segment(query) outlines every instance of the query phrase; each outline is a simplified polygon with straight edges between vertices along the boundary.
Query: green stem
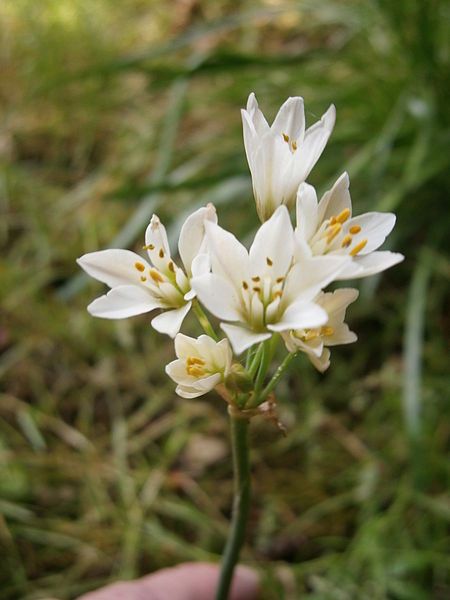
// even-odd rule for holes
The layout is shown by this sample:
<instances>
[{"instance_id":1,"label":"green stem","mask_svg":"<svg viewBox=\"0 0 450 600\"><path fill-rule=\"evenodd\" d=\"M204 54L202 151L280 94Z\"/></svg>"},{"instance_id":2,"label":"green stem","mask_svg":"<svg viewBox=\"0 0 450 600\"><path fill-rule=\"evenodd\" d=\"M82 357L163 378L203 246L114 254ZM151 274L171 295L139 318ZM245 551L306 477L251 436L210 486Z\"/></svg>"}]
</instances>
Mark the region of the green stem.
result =
<instances>
[{"instance_id":1,"label":"green stem","mask_svg":"<svg viewBox=\"0 0 450 600\"><path fill-rule=\"evenodd\" d=\"M251 405L252 407L257 406L262 403L273 390L276 386L283 375L289 366L292 360L297 356L298 352L294 352L286 355L283 361L279 366L273 376L269 382L259 395L255 395L255 399Z\"/></svg>"},{"instance_id":2,"label":"green stem","mask_svg":"<svg viewBox=\"0 0 450 600\"><path fill-rule=\"evenodd\" d=\"M254 392L254 396L258 397L264 382L265 377L271 360L271 355L270 340L263 342L262 347L263 347L262 354L257 375L255 381Z\"/></svg>"},{"instance_id":3,"label":"green stem","mask_svg":"<svg viewBox=\"0 0 450 600\"><path fill-rule=\"evenodd\" d=\"M239 554L244 541L246 525L250 506L250 469L248 437L249 420L230 415L231 438L233 458L234 480L234 494L232 520L229 534L222 559L221 572L215 600L227 600L234 570L239 558Z\"/></svg>"},{"instance_id":4,"label":"green stem","mask_svg":"<svg viewBox=\"0 0 450 600\"><path fill-rule=\"evenodd\" d=\"M205 332L207 334L211 337L216 341L219 339L207 316L201 307L197 300L193 300L192 307L199 323Z\"/></svg>"}]
</instances>

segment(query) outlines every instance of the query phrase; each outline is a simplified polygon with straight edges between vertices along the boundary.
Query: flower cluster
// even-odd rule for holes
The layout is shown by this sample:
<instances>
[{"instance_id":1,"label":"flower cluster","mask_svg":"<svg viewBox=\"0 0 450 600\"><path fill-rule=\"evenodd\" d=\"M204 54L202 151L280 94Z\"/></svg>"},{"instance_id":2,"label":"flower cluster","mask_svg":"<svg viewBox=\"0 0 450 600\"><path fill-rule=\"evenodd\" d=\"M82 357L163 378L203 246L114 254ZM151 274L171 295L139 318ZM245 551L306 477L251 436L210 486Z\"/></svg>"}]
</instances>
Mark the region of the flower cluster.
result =
<instances>
[{"instance_id":1,"label":"flower cluster","mask_svg":"<svg viewBox=\"0 0 450 600\"><path fill-rule=\"evenodd\" d=\"M319 121L306 130L302 97L290 98L283 104L270 127L259 107L254 94L250 94L246 110L242 110L244 144L251 173L257 212L262 222L248 251L232 234L218 225L215 208L211 205L199 209L187 218L180 232L178 251L182 267L172 257L164 227L156 215L152 217L145 236L146 259L128 250L112 249L86 254L77 261L87 273L110 287L110 291L92 302L87 309L93 316L118 319L156 310L160 311L150 322L155 329L174 338L177 358L166 367L166 372L177 384L176 393L185 398L197 397L220 385L222 396L235 403L245 390L252 406L260 404L266 399L260 388L269 367L267 358L273 351L272 340L282 339L289 354L304 353L321 373L330 365L330 346L354 342L357 338L344 322L346 308L359 296L356 289L339 288L332 292L323 291L331 282L364 277L383 271L404 259L401 254L378 250L395 225L395 215L373 212L353 217L348 175L344 172L318 202L314 188L305 181L323 151L334 126L335 109L332 105ZM179 333L182 323L192 307L206 334L194 339ZM217 318L226 337L220 341L203 308ZM289 210L296 206L296 226L292 224ZM238 358L246 350L246 366L239 365ZM270 340L271 352L266 349Z\"/></svg>"}]
</instances>

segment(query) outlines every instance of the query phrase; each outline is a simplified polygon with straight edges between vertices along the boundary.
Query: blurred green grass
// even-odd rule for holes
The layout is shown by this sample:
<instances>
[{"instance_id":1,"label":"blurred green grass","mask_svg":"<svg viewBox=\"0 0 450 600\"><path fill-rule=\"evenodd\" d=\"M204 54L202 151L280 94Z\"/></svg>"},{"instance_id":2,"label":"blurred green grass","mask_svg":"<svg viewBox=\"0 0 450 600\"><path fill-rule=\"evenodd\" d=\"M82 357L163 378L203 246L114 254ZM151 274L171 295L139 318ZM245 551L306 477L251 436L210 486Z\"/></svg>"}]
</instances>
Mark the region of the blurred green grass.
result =
<instances>
[{"instance_id":1,"label":"blurred green grass","mask_svg":"<svg viewBox=\"0 0 450 600\"><path fill-rule=\"evenodd\" d=\"M256 223L242 142L239 110L252 90L270 115L288 95L304 95L310 124L334 101L339 115L335 131L310 180L322 190L345 168L350 173L356 210L395 210L399 221L391 246L407 255L404 264L361 284L362 298L350 312L351 327L359 333L359 344L334 350L331 370L322 378L304 360L295 364L278 394L281 417L289 429L285 439L269 423L255 422L252 429L254 497L245 561L262 570L266 599L442 599L450 597L448 454L450 428L446 347L449 264L448 260L449 120L449 6L444 0L255 2L179 0L169 6L162 1L6 0L0 5L0 168L0 300L0 499L1 597L7 599L70 598L118 578L129 578L186 560L217 560L225 538L231 494L231 472L225 408L215 396L190 403L177 398L162 368L174 355L171 342L152 331L145 316L117 323L91 319L84 308L101 287L78 276L75 258L85 252L115 245L139 249L148 217L156 209L175 240L183 213L209 201L216 202L223 225L248 238Z\"/></svg>"}]
</instances>

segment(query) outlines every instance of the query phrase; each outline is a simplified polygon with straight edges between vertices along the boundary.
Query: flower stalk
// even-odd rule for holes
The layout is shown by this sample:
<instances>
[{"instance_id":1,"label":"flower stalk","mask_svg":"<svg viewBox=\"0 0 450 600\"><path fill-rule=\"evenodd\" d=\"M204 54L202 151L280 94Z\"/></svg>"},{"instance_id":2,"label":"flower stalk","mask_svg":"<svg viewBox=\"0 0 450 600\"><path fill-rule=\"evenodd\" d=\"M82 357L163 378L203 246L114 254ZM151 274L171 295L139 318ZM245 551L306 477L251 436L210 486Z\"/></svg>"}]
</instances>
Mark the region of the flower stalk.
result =
<instances>
[{"instance_id":1,"label":"flower stalk","mask_svg":"<svg viewBox=\"0 0 450 600\"><path fill-rule=\"evenodd\" d=\"M248 438L249 420L236 414L231 409L230 417L231 443L232 447L234 478L234 497L230 530L222 558L220 577L215 600L227 600L235 566L238 562L240 551L244 542L246 527L250 506L251 483L249 449Z\"/></svg>"}]
</instances>

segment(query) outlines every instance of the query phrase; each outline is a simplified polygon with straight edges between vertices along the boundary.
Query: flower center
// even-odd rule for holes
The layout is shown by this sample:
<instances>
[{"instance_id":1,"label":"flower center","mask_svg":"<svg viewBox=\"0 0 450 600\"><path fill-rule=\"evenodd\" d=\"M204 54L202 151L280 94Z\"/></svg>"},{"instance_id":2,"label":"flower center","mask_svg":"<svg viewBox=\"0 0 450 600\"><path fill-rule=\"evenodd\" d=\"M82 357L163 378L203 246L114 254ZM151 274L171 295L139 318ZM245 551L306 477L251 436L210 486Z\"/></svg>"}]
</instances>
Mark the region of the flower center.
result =
<instances>
[{"instance_id":1,"label":"flower center","mask_svg":"<svg viewBox=\"0 0 450 600\"><path fill-rule=\"evenodd\" d=\"M365 238L354 244L354 236L361 232L361 226L356 224L349 227L344 236L343 233L343 226L350 216L350 210L346 207L339 215L335 215L323 222L321 226L311 240L310 245L314 254L325 254L342 249L348 249L349 256L356 256L366 245L369 239Z\"/></svg>"},{"instance_id":2,"label":"flower center","mask_svg":"<svg viewBox=\"0 0 450 600\"><path fill-rule=\"evenodd\" d=\"M186 360L186 371L188 375L195 377L202 377L206 375L207 371L205 367L206 363L203 359L196 357L188 357Z\"/></svg>"},{"instance_id":3,"label":"flower center","mask_svg":"<svg viewBox=\"0 0 450 600\"><path fill-rule=\"evenodd\" d=\"M319 337L329 337L333 335L336 331L331 327L326 325L319 328L307 329L296 331L294 333L295 337L299 338L304 342L308 342L318 338Z\"/></svg>"},{"instance_id":4,"label":"flower center","mask_svg":"<svg viewBox=\"0 0 450 600\"><path fill-rule=\"evenodd\" d=\"M275 321L278 313L283 293L283 289L285 277L281 276L275 278L269 274L262 275L255 275L248 280L242 280L242 297L244 317L246 321L250 323L253 329L258 330L263 330L267 324ZM268 267L273 267L273 261L270 257L266 257L266 263Z\"/></svg>"}]
</instances>

